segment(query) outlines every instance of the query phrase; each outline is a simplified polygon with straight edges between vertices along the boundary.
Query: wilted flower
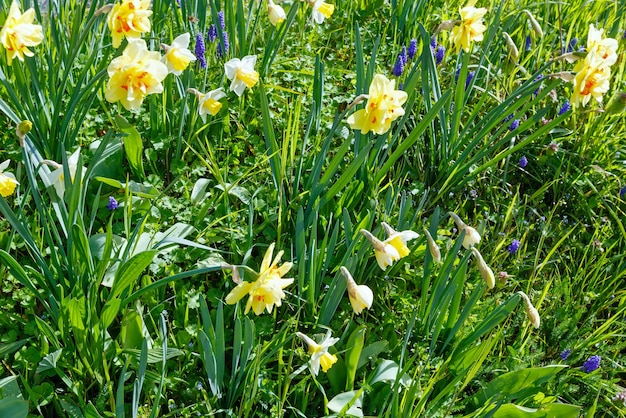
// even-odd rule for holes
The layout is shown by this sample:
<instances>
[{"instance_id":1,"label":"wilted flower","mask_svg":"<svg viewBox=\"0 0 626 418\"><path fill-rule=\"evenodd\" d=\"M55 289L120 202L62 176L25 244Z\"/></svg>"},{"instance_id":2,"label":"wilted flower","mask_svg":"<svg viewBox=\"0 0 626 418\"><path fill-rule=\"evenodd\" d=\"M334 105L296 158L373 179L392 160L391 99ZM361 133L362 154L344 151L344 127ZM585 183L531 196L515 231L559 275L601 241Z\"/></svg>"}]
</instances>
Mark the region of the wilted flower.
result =
<instances>
[{"instance_id":1,"label":"wilted flower","mask_svg":"<svg viewBox=\"0 0 626 418\"><path fill-rule=\"evenodd\" d=\"M320 366L321 366L323 372L327 372L337 361L336 355L328 353L328 348L334 345L340 339L331 337L331 331L328 331L324 339L319 344L309 337L301 332L296 332L296 335L307 344L309 352L311 355L311 359L309 364L311 372L316 376L318 375Z\"/></svg>"},{"instance_id":2,"label":"wilted flower","mask_svg":"<svg viewBox=\"0 0 626 418\"><path fill-rule=\"evenodd\" d=\"M540 328L540 317L538 312L532 304L528 296L522 291L516 292L524 299L525 305L526 313L532 325L536 328Z\"/></svg>"},{"instance_id":3,"label":"wilted flower","mask_svg":"<svg viewBox=\"0 0 626 418\"><path fill-rule=\"evenodd\" d=\"M569 356L571 353L571 349L564 349L560 354L561 361L562 360L566 360Z\"/></svg>"},{"instance_id":4,"label":"wilted flower","mask_svg":"<svg viewBox=\"0 0 626 418\"><path fill-rule=\"evenodd\" d=\"M424 229L424 230L427 240L429 251L432 257L434 262L438 264L439 263L441 262L441 255L439 247L436 242L433 238L430 233L427 229Z\"/></svg>"},{"instance_id":5,"label":"wilted flower","mask_svg":"<svg viewBox=\"0 0 626 418\"><path fill-rule=\"evenodd\" d=\"M370 309L373 303L373 292L367 285L357 285L350 273L344 266L341 266L340 271L346 280L349 299L355 313L360 314L364 308Z\"/></svg>"},{"instance_id":6,"label":"wilted flower","mask_svg":"<svg viewBox=\"0 0 626 418\"><path fill-rule=\"evenodd\" d=\"M253 282L242 281L227 295L225 300L227 304L234 304L247 295L249 296L244 313L246 314L252 309L256 315L260 315L264 310L271 314L274 305L281 306L282 300L286 297L282 289L293 283L293 278L282 279L282 277L292 268L292 262L287 262L279 267L277 265L283 253L281 249L272 262L272 258L274 247L274 243L272 243L267 250L263 259L257 279Z\"/></svg>"},{"instance_id":7,"label":"wilted flower","mask_svg":"<svg viewBox=\"0 0 626 418\"><path fill-rule=\"evenodd\" d=\"M113 196L109 196L108 201L109 199L108 205L107 203L106 208L110 211L112 211L118 209L119 205L117 201Z\"/></svg>"},{"instance_id":8,"label":"wilted flower","mask_svg":"<svg viewBox=\"0 0 626 418\"><path fill-rule=\"evenodd\" d=\"M10 67L14 58L18 58L20 61L24 61L24 56L32 57L35 54L27 48L39 45L43 40L43 34L41 25L32 24L35 18L35 10L31 8L27 10L22 14L17 1L13 0L10 7L8 15L0 33L0 42L5 48L7 52L7 62Z\"/></svg>"},{"instance_id":9,"label":"wilted flower","mask_svg":"<svg viewBox=\"0 0 626 418\"><path fill-rule=\"evenodd\" d=\"M10 160L5 160L0 166L0 195L3 197L7 197L13 194L16 188L19 184L13 174L5 171L8 167L10 163Z\"/></svg>"},{"instance_id":10,"label":"wilted flower","mask_svg":"<svg viewBox=\"0 0 626 418\"><path fill-rule=\"evenodd\" d=\"M460 9L461 21L459 26L456 26L452 29L451 38L456 48L457 53L462 47L465 52L470 52L470 43L473 41L482 41L484 36L483 34L486 30L486 26L482 22L484 16L487 12L486 8L474 8L475 0L471 0L466 7Z\"/></svg>"},{"instance_id":11,"label":"wilted flower","mask_svg":"<svg viewBox=\"0 0 626 418\"><path fill-rule=\"evenodd\" d=\"M65 171L62 165L50 160L43 160L44 163L56 169L47 175L48 183L54 187L58 197L63 198L65 190ZM80 152L80 147L67 159L68 170L70 175L70 182L73 183L78 169L78 163ZM82 176L86 172L86 168L82 166Z\"/></svg>"},{"instance_id":12,"label":"wilted flower","mask_svg":"<svg viewBox=\"0 0 626 418\"><path fill-rule=\"evenodd\" d=\"M128 110L138 110L146 95L163 92L163 87L161 83L168 73L168 67L160 61L160 53L148 51L145 41L141 39L130 39L121 56L113 59L107 69L110 78L107 84L105 95L106 100L112 103L119 101Z\"/></svg>"},{"instance_id":13,"label":"wilted flower","mask_svg":"<svg viewBox=\"0 0 626 418\"><path fill-rule=\"evenodd\" d=\"M194 55L188 48L190 41L190 33L185 33L175 38L171 46L162 43L161 47L165 50L165 54L162 59L162 62L166 64L169 72L174 74L179 75L187 68L191 61L195 61L197 59Z\"/></svg>"},{"instance_id":14,"label":"wilted flower","mask_svg":"<svg viewBox=\"0 0 626 418\"><path fill-rule=\"evenodd\" d=\"M590 357L585 361L581 367L581 370L585 372L586 373L590 373L598 369L600 365L601 360L601 356L595 355Z\"/></svg>"},{"instance_id":15,"label":"wilted flower","mask_svg":"<svg viewBox=\"0 0 626 418\"><path fill-rule=\"evenodd\" d=\"M479 243L481 239L480 234L472 227L465 224L457 215L452 212L447 212L451 216L455 223L459 232L465 231L465 235L463 241L463 246L466 250Z\"/></svg>"},{"instance_id":16,"label":"wilted flower","mask_svg":"<svg viewBox=\"0 0 626 418\"><path fill-rule=\"evenodd\" d=\"M335 6L326 2L322 0L308 0L312 7L312 17L314 21L318 24L324 23L325 18L330 18L334 11Z\"/></svg>"},{"instance_id":17,"label":"wilted flower","mask_svg":"<svg viewBox=\"0 0 626 418\"><path fill-rule=\"evenodd\" d=\"M517 252L519 248L520 244L520 241L516 239L513 239L513 240L509 246L507 247L507 251L511 254L513 254Z\"/></svg>"},{"instance_id":18,"label":"wilted flower","mask_svg":"<svg viewBox=\"0 0 626 418\"><path fill-rule=\"evenodd\" d=\"M150 9L150 0L124 0L120 3L115 4L108 16L107 22L112 36L112 44L114 48L119 47L124 37L128 39L135 38L140 38L142 33L149 32L151 28L150 17L152 13Z\"/></svg>"},{"instance_id":19,"label":"wilted flower","mask_svg":"<svg viewBox=\"0 0 626 418\"><path fill-rule=\"evenodd\" d=\"M195 57L199 63L201 68L206 68L207 64L205 54L205 45L203 36L201 33L197 33L195 39Z\"/></svg>"},{"instance_id":20,"label":"wilted flower","mask_svg":"<svg viewBox=\"0 0 626 418\"><path fill-rule=\"evenodd\" d=\"M221 110L222 104L219 100L227 96L226 95L221 87L217 89L204 94L195 89L189 88L188 92L195 94L198 99L198 112L204 123L206 123L206 115L210 113L213 117Z\"/></svg>"},{"instance_id":21,"label":"wilted flower","mask_svg":"<svg viewBox=\"0 0 626 418\"><path fill-rule=\"evenodd\" d=\"M402 106L406 101L408 96L406 92L399 90L395 90L395 80L389 80L384 75L376 74L373 79L370 85L367 103L365 108L357 111L348 117L347 121L352 129L360 129L362 134L366 134L371 131L379 135L387 132L391 126L391 122L404 115L404 110Z\"/></svg>"},{"instance_id":22,"label":"wilted flower","mask_svg":"<svg viewBox=\"0 0 626 418\"><path fill-rule=\"evenodd\" d=\"M259 73L253 69L257 59L256 55L249 55L242 58L243 59L234 58L224 64L226 76L230 81L231 79L230 91L234 91L238 96L241 96L246 87L251 88L259 81Z\"/></svg>"},{"instance_id":23,"label":"wilted flower","mask_svg":"<svg viewBox=\"0 0 626 418\"><path fill-rule=\"evenodd\" d=\"M475 256L479 272L483 280L489 289L495 288L495 277L493 272L489 266L485 262L481 254L475 247L471 247L472 254Z\"/></svg>"},{"instance_id":24,"label":"wilted flower","mask_svg":"<svg viewBox=\"0 0 626 418\"><path fill-rule=\"evenodd\" d=\"M520 168L525 168L527 166L528 162L527 158L526 156L522 156L519 160L519 162L518 163Z\"/></svg>"},{"instance_id":25,"label":"wilted flower","mask_svg":"<svg viewBox=\"0 0 626 418\"><path fill-rule=\"evenodd\" d=\"M275 26L282 22L286 19L286 14L284 10L281 6L275 4L272 0L268 0L268 15L270 23Z\"/></svg>"}]
</instances>

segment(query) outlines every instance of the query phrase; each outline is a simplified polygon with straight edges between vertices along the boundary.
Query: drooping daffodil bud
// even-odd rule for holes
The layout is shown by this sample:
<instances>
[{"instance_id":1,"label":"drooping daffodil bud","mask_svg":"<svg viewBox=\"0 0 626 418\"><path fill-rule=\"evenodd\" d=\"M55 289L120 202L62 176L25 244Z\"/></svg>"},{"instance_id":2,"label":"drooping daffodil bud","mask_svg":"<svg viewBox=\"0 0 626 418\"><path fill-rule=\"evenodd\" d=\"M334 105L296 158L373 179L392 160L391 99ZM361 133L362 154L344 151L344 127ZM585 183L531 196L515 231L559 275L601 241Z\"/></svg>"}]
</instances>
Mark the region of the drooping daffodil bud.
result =
<instances>
[{"instance_id":1,"label":"drooping daffodil bud","mask_svg":"<svg viewBox=\"0 0 626 418\"><path fill-rule=\"evenodd\" d=\"M367 285L357 285L355 281L345 266L341 266L340 271L346 280L349 299L355 313L360 314L364 308L370 309L373 303L373 292Z\"/></svg>"},{"instance_id":2,"label":"drooping daffodil bud","mask_svg":"<svg viewBox=\"0 0 626 418\"><path fill-rule=\"evenodd\" d=\"M472 254L475 256L477 264L478 269L482 278L489 289L495 288L495 277L493 272L489 266L485 262L481 254L475 247L471 247Z\"/></svg>"},{"instance_id":3,"label":"drooping daffodil bud","mask_svg":"<svg viewBox=\"0 0 626 418\"><path fill-rule=\"evenodd\" d=\"M524 299L525 305L526 313L532 325L536 328L540 328L540 317L538 312L536 308L532 304L528 296L522 291L516 292Z\"/></svg>"},{"instance_id":4,"label":"drooping daffodil bud","mask_svg":"<svg viewBox=\"0 0 626 418\"><path fill-rule=\"evenodd\" d=\"M434 262L438 264L441 262L441 253L438 245L437 244L435 240L427 229L423 229L426 236L429 250Z\"/></svg>"},{"instance_id":5,"label":"drooping daffodil bud","mask_svg":"<svg viewBox=\"0 0 626 418\"><path fill-rule=\"evenodd\" d=\"M456 225L459 232L465 231L465 235L463 241L463 246L466 250L479 243L481 239L480 235L476 229L464 223L457 215L452 212L449 212L450 218L451 216Z\"/></svg>"}]
</instances>

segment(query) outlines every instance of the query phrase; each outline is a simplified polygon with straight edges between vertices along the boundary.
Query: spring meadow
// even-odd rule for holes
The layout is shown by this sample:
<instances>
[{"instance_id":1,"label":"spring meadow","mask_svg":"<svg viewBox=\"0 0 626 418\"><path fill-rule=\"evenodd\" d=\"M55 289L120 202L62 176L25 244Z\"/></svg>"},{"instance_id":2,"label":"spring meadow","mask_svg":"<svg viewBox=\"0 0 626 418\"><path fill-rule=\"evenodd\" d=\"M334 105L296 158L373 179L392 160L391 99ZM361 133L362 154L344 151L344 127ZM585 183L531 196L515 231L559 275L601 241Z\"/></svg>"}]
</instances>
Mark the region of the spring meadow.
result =
<instances>
[{"instance_id":1,"label":"spring meadow","mask_svg":"<svg viewBox=\"0 0 626 418\"><path fill-rule=\"evenodd\" d=\"M523 0L115 0L0 0L0 417L626 417L626 8L622 0L534 2Z\"/></svg>"}]
</instances>

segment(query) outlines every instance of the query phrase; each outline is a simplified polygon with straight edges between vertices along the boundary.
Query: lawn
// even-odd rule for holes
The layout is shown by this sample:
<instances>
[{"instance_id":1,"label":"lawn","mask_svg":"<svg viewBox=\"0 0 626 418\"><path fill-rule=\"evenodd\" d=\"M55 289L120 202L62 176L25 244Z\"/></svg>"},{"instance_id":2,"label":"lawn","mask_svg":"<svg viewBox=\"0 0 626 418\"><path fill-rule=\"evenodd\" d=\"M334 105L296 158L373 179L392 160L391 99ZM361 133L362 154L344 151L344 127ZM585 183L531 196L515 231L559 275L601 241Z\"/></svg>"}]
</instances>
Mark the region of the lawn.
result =
<instances>
[{"instance_id":1,"label":"lawn","mask_svg":"<svg viewBox=\"0 0 626 418\"><path fill-rule=\"evenodd\" d=\"M119 0L115 2L0 0L0 417L519 417L626 417L626 17L623 1L499 2L492 0L433 2L421 0Z\"/></svg>"}]
</instances>

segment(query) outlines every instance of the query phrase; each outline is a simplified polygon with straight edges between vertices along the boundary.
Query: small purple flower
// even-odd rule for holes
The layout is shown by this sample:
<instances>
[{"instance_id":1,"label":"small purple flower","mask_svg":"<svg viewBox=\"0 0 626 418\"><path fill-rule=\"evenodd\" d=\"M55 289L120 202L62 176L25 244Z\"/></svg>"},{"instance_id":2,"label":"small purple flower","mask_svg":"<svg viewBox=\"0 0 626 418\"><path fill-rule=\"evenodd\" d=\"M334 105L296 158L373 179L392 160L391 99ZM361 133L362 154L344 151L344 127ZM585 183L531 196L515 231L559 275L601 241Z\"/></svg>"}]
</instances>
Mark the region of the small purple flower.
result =
<instances>
[{"instance_id":1,"label":"small purple flower","mask_svg":"<svg viewBox=\"0 0 626 418\"><path fill-rule=\"evenodd\" d=\"M225 22L224 11L219 11L218 14L218 19L222 30L226 29L225 28Z\"/></svg>"},{"instance_id":2,"label":"small purple flower","mask_svg":"<svg viewBox=\"0 0 626 418\"><path fill-rule=\"evenodd\" d=\"M227 54L229 50L229 40L228 35L226 31L221 32L223 33L224 53L222 51L221 43L218 43L217 48L217 54L220 58Z\"/></svg>"},{"instance_id":3,"label":"small purple flower","mask_svg":"<svg viewBox=\"0 0 626 418\"><path fill-rule=\"evenodd\" d=\"M513 119L514 115L515 114L510 114L504 118L503 121L503 122L507 122Z\"/></svg>"},{"instance_id":4,"label":"small purple flower","mask_svg":"<svg viewBox=\"0 0 626 418\"><path fill-rule=\"evenodd\" d=\"M532 43L530 35L528 35L525 39L525 49L526 51L530 51L532 48Z\"/></svg>"},{"instance_id":5,"label":"small purple flower","mask_svg":"<svg viewBox=\"0 0 626 418\"><path fill-rule=\"evenodd\" d=\"M620 188L619 193L620 198L624 198L624 197L626 194L626 186L624 186Z\"/></svg>"},{"instance_id":6,"label":"small purple flower","mask_svg":"<svg viewBox=\"0 0 626 418\"><path fill-rule=\"evenodd\" d=\"M586 373L590 373L598 369L600 365L601 357L597 355L595 355L590 357L585 361L581 367L581 370L585 372Z\"/></svg>"},{"instance_id":7,"label":"small purple flower","mask_svg":"<svg viewBox=\"0 0 626 418\"><path fill-rule=\"evenodd\" d=\"M440 65L442 62L445 55L445 49L442 45L438 45L436 49L435 54L436 65Z\"/></svg>"},{"instance_id":8,"label":"small purple flower","mask_svg":"<svg viewBox=\"0 0 626 418\"><path fill-rule=\"evenodd\" d=\"M409 44L408 51L407 50L409 59L413 59L417 52L417 40L415 39L411 39Z\"/></svg>"},{"instance_id":9,"label":"small purple flower","mask_svg":"<svg viewBox=\"0 0 626 418\"><path fill-rule=\"evenodd\" d=\"M519 162L518 163L520 168L525 168L527 166L528 162L527 158L526 156L522 156L519 160Z\"/></svg>"},{"instance_id":10,"label":"small purple flower","mask_svg":"<svg viewBox=\"0 0 626 418\"><path fill-rule=\"evenodd\" d=\"M578 42L578 39L576 38L572 38L568 44L567 51L568 53L574 51L576 46Z\"/></svg>"},{"instance_id":11,"label":"small purple flower","mask_svg":"<svg viewBox=\"0 0 626 418\"><path fill-rule=\"evenodd\" d=\"M113 196L109 196L109 202L106 206L106 208L110 211L112 211L118 209L119 205L117 201Z\"/></svg>"},{"instance_id":12,"label":"small purple flower","mask_svg":"<svg viewBox=\"0 0 626 418\"><path fill-rule=\"evenodd\" d=\"M476 72L472 71L468 73L465 83L465 88L467 89L471 82Z\"/></svg>"},{"instance_id":13,"label":"small purple flower","mask_svg":"<svg viewBox=\"0 0 626 418\"><path fill-rule=\"evenodd\" d=\"M513 131L518 128L520 124L520 120L518 119L514 119L511 123L508 130Z\"/></svg>"},{"instance_id":14,"label":"small purple flower","mask_svg":"<svg viewBox=\"0 0 626 418\"><path fill-rule=\"evenodd\" d=\"M513 254L517 252L519 248L520 244L520 241L516 239L515 238L507 248L507 251L511 254Z\"/></svg>"},{"instance_id":15,"label":"small purple flower","mask_svg":"<svg viewBox=\"0 0 626 418\"><path fill-rule=\"evenodd\" d=\"M626 39L626 30L625 30L622 36L622 39Z\"/></svg>"},{"instance_id":16,"label":"small purple flower","mask_svg":"<svg viewBox=\"0 0 626 418\"><path fill-rule=\"evenodd\" d=\"M564 103L563 103L558 112L559 117L561 115L562 115L567 112L570 111L571 107L570 103L568 99L565 99Z\"/></svg>"},{"instance_id":17,"label":"small purple flower","mask_svg":"<svg viewBox=\"0 0 626 418\"><path fill-rule=\"evenodd\" d=\"M436 48L437 44L437 40L436 36L432 36L430 40L430 46L431 50L434 50Z\"/></svg>"},{"instance_id":18,"label":"small purple flower","mask_svg":"<svg viewBox=\"0 0 626 418\"><path fill-rule=\"evenodd\" d=\"M455 73L455 81L457 81L458 83L459 74L460 76L461 66L459 65L456 70Z\"/></svg>"},{"instance_id":19,"label":"small purple flower","mask_svg":"<svg viewBox=\"0 0 626 418\"><path fill-rule=\"evenodd\" d=\"M396 62L392 71L392 74L398 77L401 76L404 70L404 63L401 54L399 54Z\"/></svg>"},{"instance_id":20,"label":"small purple flower","mask_svg":"<svg viewBox=\"0 0 626 418\"><path fill-rule=\"evenodd\" d=\"M569 356L571 354L571 350L569 349L565 349L560 353L560 357L562 360L566 360Z\"/></svg>"},{"instance_id":21,"label":"small purple flower","mask_svg":"<svg viewBox=\"0 0 626 418\"><path fill-rule=\"evenodd\" d=\"M408 60L407 51L406 47L404 46L403 45L400 55L399 53L399 57L401 57L403 61L403 65L406 66Z\"/></svg>"},{"instance_id":22,"label":"small purple flower","mask_svg":"<svg viewBox=\"0 0 626 418\"><path fill-rule=\"evenodd\" d=\"M217 39L217 30L215 25L213 24L211 24L208 30L208 37L207 35L208 40L212 43Z\"/></svg>"},{"instance_id":23,"label":"small purple flower","mask_svg":"<svg viewBox=\"0 0 626 418\"><path fill-rule=\"evenodd\" d=\"M207 64L205 56L205 47L203 35L201 33L197 33L195 41L196 41L195 46L195 55L198 61L201 68L206 68Z\"/></svg>"},{"instance_id":24,"label":"small purple flower","mask_svg":"<svg viewBox=\"0 0 626 418\"><path fill-rule=\"evenodd\" d=\"M181 6L181 0L176 0L177 6L178 7L180 8Z\"/></svg>"},{"instance_id":25,"label":"small purple flower","mask_svg":"<svg viewBox=\"0 0 626 418\"><path fill-rule=\"evenodd\" d=\"M626 406L626 390L614 395L616 396L612 399L615 401L620 401L624 403L624 406Z\"/></svg>"},{"instance_id":26,"label":"small purple flower","mask_svg":"<svg viewBox=\"0 0 626 418\"><path fill-rule=\"evenodd\" d=\"M541 82L535 91L534 91L533 95L536 97L538 94L541 87ZM539 80L543 79L544 75L540 73L536 78L535 80Z\"/></svg>"},{"instance_id":27,"label":"small purple flower","mask_svg":"<svg viewBox=\"0 0 626 418\"><path fill-rule=\"evenodd\" d=\"M197 381L196 385L196 389L199 391L203 389L203 387L202 383L203 382Z\"/></svg>"}]
</instances>

